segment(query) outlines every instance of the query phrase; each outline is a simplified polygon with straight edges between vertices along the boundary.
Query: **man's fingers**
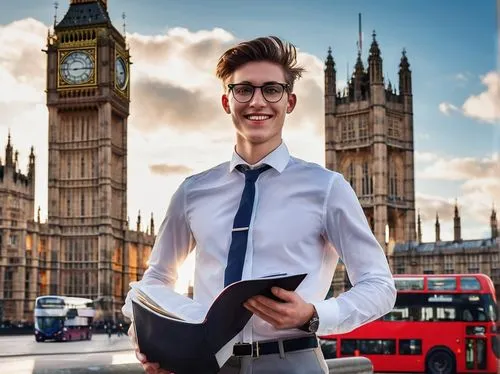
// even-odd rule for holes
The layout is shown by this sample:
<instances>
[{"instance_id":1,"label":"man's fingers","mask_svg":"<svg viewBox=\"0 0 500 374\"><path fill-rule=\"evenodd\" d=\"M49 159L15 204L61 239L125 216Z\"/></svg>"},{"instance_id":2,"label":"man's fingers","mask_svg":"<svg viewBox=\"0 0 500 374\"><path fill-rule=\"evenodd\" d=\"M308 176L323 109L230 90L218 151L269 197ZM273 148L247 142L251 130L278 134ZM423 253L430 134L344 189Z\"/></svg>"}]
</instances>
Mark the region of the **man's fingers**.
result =
<instances>
[{"instance_id":1,"label":"man's fingers","mask_svg":"<svg viewBox=\"0 0 500 374\"><path fill-rule=\"evenodd\" d=\"M138 348L135 350L136 357L141 364L143 364L147 362L147 359L145 355L140 352Z\"/></svg>"},{"instance_id":2,"label":"man's fingers","mask_svg":"<svg viewBox=\"0 0 500 374\"><path fill-rule=\"evenodd\" d=\"M279 302L267 297L263 296L255 296L246 301L256 307L263 305L269 308L279 312L281 313L286 311L286 303L282 302Z\"/></svg>"},{"instance_id":3,"label":"man's fingers","mask_svg":"<svg viewBox=\"0 0 500 374\"><path fill-rule=\"evenodd\" d=\"M157 374L159 370L161 370L158 363L153 363L147 362L143 364L143 367L147 374Z\"/></svg>"},{"instance_id":4,"label":"man's fingers","mask_svg":"<svg viewBox=\"0 0 500 374\"><path fill-rule=\"evenodd\" d=\"M143 368L147 374L174 374L174 373L164 369L160 368L158 363L147 363L143 365Z\"/></svg>"},{"instance_id":5,"label":"man's fingers","mask_svg":"<svg viewBox=\"0 0 500 374\"><path fill-rule=\"evenodd\" d=\"M278 323L279 322L270 316L260 311L259 309L255 308L249 304L247 303L245 303L245 307L257 316L265 321L269 323L275 327L277 327Z\"/></svg>"},{"instance_id":6,"label":"man's fingers","mask_svg":"<svg viewBox=\"0 0 500 374\"><path fill-rule=\"evenodd\" d=\"M288 302L292 302L295 301L295 297L296 293L293 291L288 291L284 289L277 287L272 287L271 292L280 299Z\"/></svg>"},{"instance_id":7,"label":"man's fingers","mask_svg":"<svg viewBox=\"0 0 500 374\"><path fill-rule=\"evenodd\" d=\"M278 321L283 318L287 316L287 310L282 303L277 303L270 299L266 299L261 301L259 300L253 300L247 303L260 313L268 316L273 319Z\"/></svg>"}]
</instances>

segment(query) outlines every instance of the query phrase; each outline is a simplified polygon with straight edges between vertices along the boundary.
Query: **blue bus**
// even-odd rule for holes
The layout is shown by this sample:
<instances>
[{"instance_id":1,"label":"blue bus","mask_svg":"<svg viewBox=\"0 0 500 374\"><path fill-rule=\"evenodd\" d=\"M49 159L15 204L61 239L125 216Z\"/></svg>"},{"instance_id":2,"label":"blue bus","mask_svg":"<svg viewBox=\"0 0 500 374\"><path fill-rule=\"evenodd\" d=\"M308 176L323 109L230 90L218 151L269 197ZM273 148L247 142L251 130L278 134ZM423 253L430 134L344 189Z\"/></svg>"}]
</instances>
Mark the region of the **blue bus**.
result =
<instances>
[{"instance_id":1,"label":"blue bus","mask_svg":"<svg viewBox=\"0 0 500 374\"><path fill-rule=\"evenodd\" d=\"M58 296L51 295L37 297L35 302L34 315L35 327L34 332L36 341L41 342L48 340L64 341L79 340L90 340L92 336L92 322L96 312L93 301L90 299L74 297Z\"/></svg>"}]
</instances>

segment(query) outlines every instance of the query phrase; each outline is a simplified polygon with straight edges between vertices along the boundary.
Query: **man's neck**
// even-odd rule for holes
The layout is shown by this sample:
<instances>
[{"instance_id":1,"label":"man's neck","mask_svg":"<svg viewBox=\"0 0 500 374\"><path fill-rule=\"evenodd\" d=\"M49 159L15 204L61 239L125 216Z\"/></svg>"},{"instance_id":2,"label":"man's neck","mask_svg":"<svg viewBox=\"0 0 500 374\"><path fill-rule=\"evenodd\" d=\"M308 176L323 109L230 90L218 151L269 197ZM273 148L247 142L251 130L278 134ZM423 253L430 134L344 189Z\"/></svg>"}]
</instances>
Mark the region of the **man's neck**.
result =
<instances>
[{"instance_id":1,"label":"man's neck","mask_svg":"<svg viewBox=\"0 0 500 374\"><path fill-rule=\"evenodd\" d=\"M246 142L237 142L235 149L239 156L250 165L255 165L281 145L282 141L280 138L278 142L268 143L254 144Z\"/></svg>"}]
</instances>

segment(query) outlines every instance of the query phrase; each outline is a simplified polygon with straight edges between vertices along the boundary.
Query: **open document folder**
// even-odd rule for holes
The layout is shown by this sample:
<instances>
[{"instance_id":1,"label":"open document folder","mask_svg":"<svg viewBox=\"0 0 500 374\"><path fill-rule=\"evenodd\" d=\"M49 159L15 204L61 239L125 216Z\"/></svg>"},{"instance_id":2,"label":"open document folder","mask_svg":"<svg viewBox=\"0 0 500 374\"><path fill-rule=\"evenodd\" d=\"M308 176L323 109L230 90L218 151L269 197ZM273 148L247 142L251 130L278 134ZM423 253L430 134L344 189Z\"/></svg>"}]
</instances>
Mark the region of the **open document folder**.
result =
<instances>
[{"instance_id":1,"label":"open document folder","mask_svg":"<svg viewBox=\"0 0 500 374\"><path fill-rule=\"evenodd\" d=\"M159 362L161 367L176 374L217 373L231 355L235 338L253 315L242 305L246 300L256 295L262 295L276 299L270 289L275 286L291 291L296 289L307 274L296 275L280 275L236 282L226 287L215 299L211 306L205 307L189 298L178 294L168 287L160 285L144 285L137 283L133 285L132 302L134 321L139 348L150 362Z\"/></svg>"}]
</instances>

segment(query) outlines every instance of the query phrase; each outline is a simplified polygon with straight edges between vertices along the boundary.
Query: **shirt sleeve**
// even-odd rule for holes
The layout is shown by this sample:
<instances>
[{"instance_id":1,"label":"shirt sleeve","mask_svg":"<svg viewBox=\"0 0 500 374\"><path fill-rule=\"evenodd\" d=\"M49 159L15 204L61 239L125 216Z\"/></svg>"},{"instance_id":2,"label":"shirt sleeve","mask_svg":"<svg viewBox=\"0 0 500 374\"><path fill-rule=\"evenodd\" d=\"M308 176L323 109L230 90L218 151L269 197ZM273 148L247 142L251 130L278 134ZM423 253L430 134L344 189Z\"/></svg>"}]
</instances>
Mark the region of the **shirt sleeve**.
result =
<instances>
[{"instance_id":1,"label":"shirt sleeve","mask_svg":"<svg viewBox=\"0 0 500 374\"><path fill-rule=\"evenodd\" d=\"M184 261L190 252L195 246L195 241L186 217L186 185L188 180L185 180L176 191L172 197L165 217L161 224L148 262L148 266L142 278L139 282L145 284L164 284L174 289L178 276L177 269ZM131 297L134 291L132 288L128 293L122 311L125 316L133 320Z\"/></svg>"},{"instance_id":2,"label":"shirt sleeve","mask_svg":"<svg viewBox=\"0 0 500 374\"><path fill-rule=\"evenodd\" d=\"M320 323L317 335L339 334L348 332L364 324L374 320L386 314L393 308L396 297L396 291L393 278L384 252L370 229L366 217L355 193L347 181L340 175L334 175L325 203L324 222L325 235L330 245L334 247L345 266L350 281L353 287L336 298L333 297L322 301L313 303L317 311Z\"/></svg>"}]
</instances>

